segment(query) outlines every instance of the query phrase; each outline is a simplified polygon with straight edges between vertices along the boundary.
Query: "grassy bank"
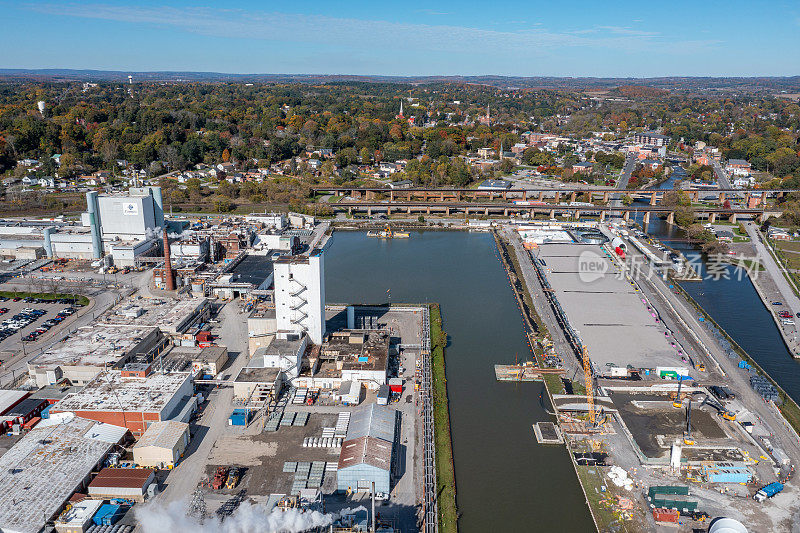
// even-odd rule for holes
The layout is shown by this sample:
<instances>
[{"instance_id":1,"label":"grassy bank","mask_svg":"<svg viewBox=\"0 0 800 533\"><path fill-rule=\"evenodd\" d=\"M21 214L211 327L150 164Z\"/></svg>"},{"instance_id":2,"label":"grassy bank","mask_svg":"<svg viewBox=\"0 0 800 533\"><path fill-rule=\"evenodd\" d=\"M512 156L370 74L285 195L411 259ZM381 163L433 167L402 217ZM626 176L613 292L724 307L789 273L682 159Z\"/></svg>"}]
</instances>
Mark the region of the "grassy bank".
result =
<instances>
[{"instance_id":1,"label":"grassy bank","mask_svg":"<svg viewBox=\"0 0 800 533\"><path fill-rule=\"evenodd\" d=\"M31 297L45 300L68 299L76 299L79 304L88 305L89 300L86 296L63 293L36 293L21 291L0 291L0 296L8 298L16 298L18 297L22 298Z\"/></svg>"},{"instance_id":2,"label":"grassy bank","mask_svg":"<svg viewBox=\"0 0 800 533\"><path fill-rule=\"evenodd\" d=\"M435 445L436 455L436 469L438 485L438 495L439 529L441 533L453 533L457 531L457 517L455 477L453 459L446 380L444 351L447 337L442 328L442 321L440 309L438 304L430 304L430 311L432 378L432 389Z\"/></svg>"}]
</instances>

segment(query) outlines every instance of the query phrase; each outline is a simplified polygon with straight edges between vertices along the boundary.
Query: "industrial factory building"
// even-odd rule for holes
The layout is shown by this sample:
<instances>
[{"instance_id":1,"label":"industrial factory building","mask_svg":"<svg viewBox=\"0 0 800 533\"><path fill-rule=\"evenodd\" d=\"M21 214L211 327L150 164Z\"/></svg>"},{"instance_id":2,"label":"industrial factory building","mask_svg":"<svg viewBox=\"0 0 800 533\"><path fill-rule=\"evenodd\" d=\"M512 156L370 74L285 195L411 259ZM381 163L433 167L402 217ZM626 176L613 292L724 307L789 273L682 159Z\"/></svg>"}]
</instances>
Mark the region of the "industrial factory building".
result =
<instances>
[{"instance_id":1,"label":"industrial factory building","mask_svg":"<svg viewBox=\"0 0 800 533\"><path fill-rule=\"evenodd\" d=\"M169 374L145 371L131 375L124 370L109 370L101 373L80 392L70 394L49 409L51 413L62 412L72 412L81 417L128 428L134 435L142 435L150 423L172 419L180 414L187 402L191 400L194 391L190 373L177 372Z\"/></svg>"},{"instance_id":2,"label":"industrial factory building","mask_svg":"<svg viewBox=\"0 0 800 533\"><path fill-rule=\"evenodd\" d=\"M98 470L106 456L124 438L125 430L106 426L100 431L95 431L96 422L81 418L69 416L52 421L45 420L34 428L0 458L0 485L3 489L0 493L0 532L37 533L45 526L45 522L53 519L59 514L74 492L85 488L93 471Z\"/></svg>"},{"instance_id":3,"label":"industrial factory building","mask_svg":"<svg viewBox=\"0 0 800 533\"><path fill-rule=\"evenodd\" d=\"M160 421L151 423L146 431L133 447L133 453L134 461L137 465L152 468L172 468L180 459L189 444L189 424L170 420L168 421Z\"/></svg>"},{"instance_id":4,"label":"industrial factory building","mask_svg":"<svg viewBox=\"0 0 800 533\"><path fill-rule=\"evenodd\" d=\"M73 385L83 385L89 382L102 371L107 368L120 368L134 357L152 361L165 347L167 339L157 327L137 327L121 328L110 325L96 325L80 328L63 342L46 351L29 361L28 366L29 373L39 387L51 385L67 380Z\"/></svg>"},{"instance_id":5,"label":"industrial factory building","mask_svg":"<svg viewBox=\"0 0 800 533\"><path fill-rule=\"evenodd\" d=\"M211 311L210 301L203 297L196 297L184 299L166 298L148 298L138 297L132 300L126 300L100 319L103 323L121 326L156 327L173 338L177 344L181 344L179 337L193 326L199 323L204 322L209 318Z\"/></svg>"},{"instance_id":6,"label":"industrial factory building","mask_svg":"<svg viewBox=\"0 0 800 533\"><path fill-rule=\"evenodd\" d=\"M62 221L48 222L7 222L0 225L0 249L7 255L30 254L32 249L35 256L54 257L72 259L98 259L105 255L110 255L117 266L133 266L137 257L155 253L158 246L158 235L156 229L165 225L160 187L132 188L124 195L100 195L94 191L86 193L87 211L81 215L81 225L72 225Z\"/></svg>"},{"instance_id":7,"label":"industrial factory building","mask_svg":"<svg viewBox=\"0 0 800 533\"><path fill-rule=\"evenodd\" d=\"M314 344L321 345L325 331L325 312L324 253L322 249L316 249L306 256L280 256L274 264L275 274L275 300L278 331L301 333L307 333Z\"/></svg>"},{"instance_id":8,"label":"industrial factory building","mask_svg":"<svg viewBox=\"0 0 800 533\"><path fill-rule=\"evenodd\" d=\"M397 411L374 403L355 408L352 412L346 438L342 445L337 472L337 487L339 491L371 492L374 483L375 491L388 494L391 489L391 482L394 446L397 426Z\"/></svg>"}]
</instances>

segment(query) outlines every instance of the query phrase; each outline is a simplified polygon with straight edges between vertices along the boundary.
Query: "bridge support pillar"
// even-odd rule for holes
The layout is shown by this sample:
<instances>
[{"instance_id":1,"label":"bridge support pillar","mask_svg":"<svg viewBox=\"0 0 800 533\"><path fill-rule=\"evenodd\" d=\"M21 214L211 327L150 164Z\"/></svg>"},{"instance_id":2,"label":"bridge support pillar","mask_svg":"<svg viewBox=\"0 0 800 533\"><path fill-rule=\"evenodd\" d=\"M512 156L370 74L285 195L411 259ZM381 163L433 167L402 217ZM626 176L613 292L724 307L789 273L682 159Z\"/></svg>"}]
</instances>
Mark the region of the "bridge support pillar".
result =
<instances>
[{"instance_id":1,"label":"bridge support pillar","mask_svg":"<svg viewBox=\"0 0 800 533\"><path fill-rule=\"evenodd\" d=\"M555 219L555 210L550 210L550 213L549 218L551 219Z\"/></svg>"},{"instance_id":2,"label":"bridge support pillar","mask_svg":"<svg viewBox=\"0 0 800 533\"><path fill-rule=\"evenodd\" d=\"M430 216L431 210L430 206L427 206L426 210L426 214Z\"/></svg>"},{"instance_id":3,"label":"bridge support pillar","mask_svg":"<svg viewBox=\"0 0 800 533\"><path fill-rule=\"evenodd\" d=\"M507 201L507 191L503 191L502 196L503 200L506 201Z\"/></svg>"},{"instance_id":4,"label":"bridge support pillar","mask_svg":"<svg viewBox=\"0 0 800 533\"><path fill-rule=\"evenodd\" d=\"M371 207L368 207L367 210L367 214L370 218L372 215L372 211Z\"/></svg>"},{"instance_id":5,"label":"bridge support pillar","mask_svg":"<svg viewBox=\"0 0 800 533\"><path fill-rule=\"evenodd\" d=\"M667 217L667 223L670 224L674 224L674 212L670 212Z\"/></svg>"},{"instance_id":6,"label":"bridge support pillar","mask_svg":"<svg viewBox=\"0 0 800 533\"><path fill-rule=\"evenodd\" d=\"M710 213L708 219L709 223L713 223L712 224L716 222L716 213Z\"/></svg>"},{"instance_id":7,"label":"bridge support pillar","mask_svg":"<svg viewBox=\"0 0 800 533\"><path fill-rule=\"evenodd\" d=\"M653 206L657 205L657 197L655 192L651 194L650 201L650 205Z\"/></svg>"},{"instance_id":8,"label":"bridge support pillar","mask_svg":"<svg viewBox=\"0 0 800 533\"><path fill-rule=\"evenodd\" d=\"M538 196L538 200L539 202L543 202L544 198L544 191L540 191Z\"/></svg>"},{"instance_id":9,"label":"bridge support pillar","mask_svg":"<svg viewBox=\"0 0 800 533\"><path fill-rule=\"evenodd\" d=\"M392 201L394 201L394 191L392 190L390 190L390 196L389 200Z\"/></svg>"},{"instance_id":10,"label":"bridge support pillar","mask_svg":"<svg viewBox=\"0 0 800 533\"><path fill-rule=\"evenodd\" d=\"M444 193L440 193L439 198L439 200L443 202L444 200Z\"/></svg>"},{"instance_id":11,"label":"bridge support pillar","mask_svg":"<svg viewBox=\"0 0 800 533\"><path fill-rule=\"evenodd\" d=\"M691 193L691 197L694 202L698 202L699 200L699 191L694 191Z\"/></svg>"},{"instance_id":12,"label":"bridge support pillar","mask_svg":"<svg viewBox=\"0 0 800 533\"><path fill-rule=\"evenodd\" d=\"M450 207L446 207L445 211L446 215L446 216L450 216L451 212L450 214Z\"/></svg>"},{"instance_id":13,"label":"bridge support pillar","mask_svg":"<svg viewBox=\"0 0 800 533\"><path fill-rule=\"evenodd\" d=\"M732 213L730 217L730 222L735 224L737 221L737 215L736 213Z\"/></svg>"},{"instance_id":14,"label":"bridge support pillar","mask_svg":"<svg viewBox=\"0 0 800 533\"><path fill-rule=\"evenodd\" d=\"M559 191L558 190L555 194L555 202L556 204L560 203L561 197L561 192Z\"/></svg>"},{"instance_id":15,"label":"bridge support pillar","mask_svg":"<svg viewBox=\"0 0 800 533\"><path fill-rule=\"evenodd\" d=\"M387 206L387 216L390 216L392 213L392 208L389 206Z\"/></svg>"},{"instance_id":16,"label":"bridge support pillar","mask_svg":"<svg viewBox=\"0 0 800 533\"><path fill-rule=\"evenodd\" d=\"M580 210L576 210L574 216L575 219L578 220L579 220L581 216L581 212Z\"/></svg>"},{"instance_id":17,"label":"bridge support pillar","mask_svg":"<svg viewBox=\"0 0 800 533\"><path fill-rule=\"evenodd\" d=\"M724 192L720 192L722 193L719 193L719 203L723 205L726 199L726 195Z\"/></svg>"},{"instance_id":18,"label":"bridge support pillar","mask_svg":"<svg viewBox=\"0 0 800 533\"><path fill-rule=\"evenodd\" d=\"M645 228L646 228L650 221L650 212L648 211L644 213L643 218L643 224Z\"/></svg>"},{"instance_id":19,"label":"bridge support pillar","mask_svg":"<svg viewBox=\"0 0 800 533\"><path fill-rule=\"evenodd\" d=\"M602 222L605 220L606 216L606 211L602 210L600 212L600 222Z\"/></svg>"},{"instance_id":20,"label":"bridge support pillar","mask_svg":"<svg viewBox=\"0 0 800 533\"><path fill-rule=\"evenodd\" d=\"M504 217L508 217L509 213L508 209L506 208L504 208L503 211L503 215Z\"/></svg>"},{"instance_id":21,"label":"bridge support pillar","mask_svg":"<svg viewBox=\"0 0 800 533\"><path fill-rule=\"evenodd\" d=\"M603 203L605 203L607 204L609 200L609 194L610 193L607 192L603 193Z\"/></svg>"},{"instance_id":22,"label":"bridge support pillar","mask_svg":"<svg viewBox=\"0 0 800 533\"><path fill-rule=\"evenodd\" d=\"M623 219L626 221L629 221L630 217L630 213L629 211L625 211L623 215Z\"/></svg>"},{"instance_id":23,"label":"bridge support pillar","mask_svg":"<svg viewBox=\"0 0 800 533\"><path fill-rule=\"evenodd\" d=\"M751 197L752 197L751 193L746 193L745 196L745 203L744 207L747 208L749 208L751 201Z\"/></svg>"},{"instance_id":24,"label":"bridge support pillar","mask_svg":"<svg viewBox=\"0 0 800 533\"><path fill-rule=\"evenodd\" d=\"M577 198L577 194L574 190L570 195L570 201L571 203L576 201Z\"/></svg>"},{"instance_id":25,"label":"bridge support pillar","mask_svg":"<svg viewBox=\"0 0 800 533\"><path fill-rule=\"evenodd\" d=\"M411 214L411 206L407 206L406 208L406 212L407 214Z\"/></svg>"},{"instance_id":26,"label":"bridge support pillar","mask_svg":"<svg viewBox=\"0 0 800 533\"><path fill-rule=\"evenodd\" d=\"M489 209L487 206L484 210L484 215L487 216L489 215Z\"/></svg>"},{"instance_id":27,"label":"bridge support pillar","mask_svg":"<svg viewBox=\"0 0 800 533\"><path fill-rule=\"evenodd\" d=\"M352 207L348 207L348 216L352 216Z\"/></svg>"}]
</instances>

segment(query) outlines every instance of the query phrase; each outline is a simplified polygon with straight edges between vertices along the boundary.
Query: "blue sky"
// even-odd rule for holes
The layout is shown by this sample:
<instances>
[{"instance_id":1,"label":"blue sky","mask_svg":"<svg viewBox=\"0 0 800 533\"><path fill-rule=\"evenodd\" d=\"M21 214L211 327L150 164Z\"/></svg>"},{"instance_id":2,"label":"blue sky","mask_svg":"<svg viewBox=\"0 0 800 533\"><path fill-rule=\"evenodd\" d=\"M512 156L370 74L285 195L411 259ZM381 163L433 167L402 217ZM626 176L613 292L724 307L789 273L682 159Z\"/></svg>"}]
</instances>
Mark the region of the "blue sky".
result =
<instances>
[{"instance_id":1,"label":"blue sky","mask_svg":"<svg viewBox=\"0 0 800 533\"><path fill-rule=\"evenodd\" d=\"M337 0L253 1L196 1L108 0L100 2L14 1L0 0L0 68L67 68L140 71L164 70L245 73L285 73L426 75L617 76L710 75L800 75L800 3L796 1L722 0L694 1L511 1L501 2L462 0L426 1Z\"/></svg>"}]
</instances>

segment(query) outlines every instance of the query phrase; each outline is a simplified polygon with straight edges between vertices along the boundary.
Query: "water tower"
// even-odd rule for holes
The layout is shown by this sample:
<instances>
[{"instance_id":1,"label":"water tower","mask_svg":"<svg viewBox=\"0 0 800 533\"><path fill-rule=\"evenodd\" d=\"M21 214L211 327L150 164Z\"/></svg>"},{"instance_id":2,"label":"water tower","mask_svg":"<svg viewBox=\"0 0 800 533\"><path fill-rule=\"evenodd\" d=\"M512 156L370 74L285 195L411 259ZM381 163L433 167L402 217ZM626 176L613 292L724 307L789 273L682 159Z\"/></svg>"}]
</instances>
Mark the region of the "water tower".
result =
<instances>
[{"instance_id":1,"label":"water tower","mask_svg":"<svg viewBox=\"0 0 800 533\"><path fill-rule=\"evenodd\" d=\"M128 76L129 85L133 83L132 82L133 76L131 75Z\"/></svg>"},{"instance_id":2,"label":"water tower","mask_svg":"<svg viewBox=\"0 0 800 533\"><path fill-rule=\"evenodd\" d=\"M41 101L41 100L37 102L37 106L40 113L43 117L45 115L46 107L45 101Z\"/></svg>"}]
</instances>

